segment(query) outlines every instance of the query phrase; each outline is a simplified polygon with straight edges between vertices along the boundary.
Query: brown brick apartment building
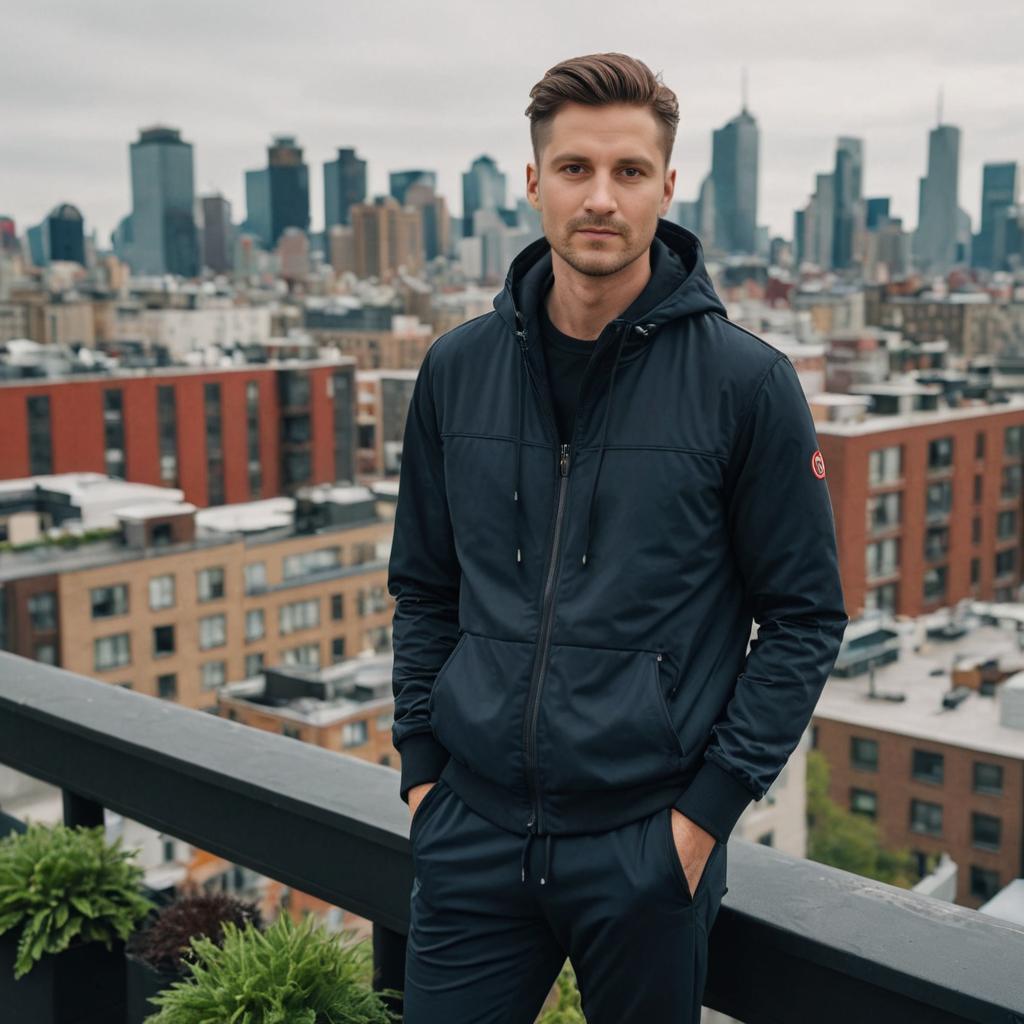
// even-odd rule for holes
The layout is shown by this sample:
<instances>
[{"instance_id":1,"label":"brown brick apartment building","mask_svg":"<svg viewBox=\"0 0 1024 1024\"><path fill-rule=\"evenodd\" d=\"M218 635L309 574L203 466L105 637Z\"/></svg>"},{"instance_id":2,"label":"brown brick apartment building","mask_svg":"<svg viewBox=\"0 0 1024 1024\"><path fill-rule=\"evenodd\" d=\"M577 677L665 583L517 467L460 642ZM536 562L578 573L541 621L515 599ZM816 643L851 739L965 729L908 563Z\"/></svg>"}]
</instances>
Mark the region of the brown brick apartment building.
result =
<instances>
[{"instance_id":1,"label":"brown brick apartment building","mask_svg":"<svg viewBox=\"0 0 1024 1024\"><path fill-rule=\"evenodd\" d=\"M825 462L835 519L846 608L854 619L863 611L878 608L913 617L971 596L987 600L1014 600L1021 582L1021 548L1024 525L1024 397L1014 395L1005 403L971 405L903 414L865 416L853 422L823 422L816 411L816 431Z\"/></svg>"},{"instance_id":2,"label":"brown brick apartment building","mask_svg":"<svg viewBox=\"0 0 1024 1024\"><path fill-rule=\"evenodd\" d=\"M121 535L84 542L73 548L50 544L0 554L0 647L80 673L196 708L212 707L216 689L230 680L245 679L272 665L329 665L366 650L389 651L392 603L385 586L393 523L387 515L378 515L374 496L363 488L342 488L343 521L308 527L294 525L243 532L196 529L196 507L182 502L120 510Z\"/></svg>"}]
</instances>

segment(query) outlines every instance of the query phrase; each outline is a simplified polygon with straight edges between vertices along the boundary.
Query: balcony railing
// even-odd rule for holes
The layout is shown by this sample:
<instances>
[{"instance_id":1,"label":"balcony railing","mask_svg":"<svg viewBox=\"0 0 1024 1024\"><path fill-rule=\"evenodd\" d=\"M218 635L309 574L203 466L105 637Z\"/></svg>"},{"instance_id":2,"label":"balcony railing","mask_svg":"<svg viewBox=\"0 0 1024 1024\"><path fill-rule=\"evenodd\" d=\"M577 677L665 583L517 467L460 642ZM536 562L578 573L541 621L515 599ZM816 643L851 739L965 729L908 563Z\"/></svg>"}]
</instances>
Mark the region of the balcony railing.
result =
<instances>
[{"instance_id":1,"label":"balcony railing","mask_svg":"<svg viewBox=\"0 0 1024 1024\"><path fill-rule=\"evenodd\" d=\"M0 763L63 788L67 824L100 824L104 807L369 919L374 924L375 987L402 988L412 866L408 844L409 812L399 798L397 771L106 684L7 653L0 653ZM1024 928L951 904L734 838L729 845L729 890L711 934L705 1004L747 1022L914 1024L972 1021L1005 1024L1024 1021Z\"/></svg>"}]
</instances>

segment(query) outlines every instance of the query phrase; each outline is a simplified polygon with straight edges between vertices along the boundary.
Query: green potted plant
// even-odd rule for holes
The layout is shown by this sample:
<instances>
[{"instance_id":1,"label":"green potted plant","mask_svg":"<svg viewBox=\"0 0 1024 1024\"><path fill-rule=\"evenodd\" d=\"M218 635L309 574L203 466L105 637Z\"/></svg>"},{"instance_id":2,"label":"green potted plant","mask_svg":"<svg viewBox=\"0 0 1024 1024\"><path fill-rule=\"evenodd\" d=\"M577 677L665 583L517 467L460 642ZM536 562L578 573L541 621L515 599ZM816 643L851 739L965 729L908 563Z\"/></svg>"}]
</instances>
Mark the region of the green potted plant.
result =
<instances>
[{"instance_id":1,"label":"green potted plant","mask_svg":"<svg viewBox=\"0 0 1024 1024\"><path fill-rule=\"evenodd\" d=\"M124 1013L124 945L127 938L154 905L141 891L142 868L131 862L137 851L122 848L120 836L108 846L103 825L91 827L48 826L32 822L23 833L15 832L0 839L0 1008L14 1020L43 1024L107 1024Z\"/></svg>"},{"instance_id":2,"label":"green potted plant","mask_svg":"<svg viewBox=\"0 0 1024 1024\"><path fill-rule=\"evenodd\" d=\"M206 936L219 945L222 941L224 924L230 921L241 929L250 920L256 928L263 928L262 916L255 903L243 901L232 895L221 892L200 892L181 896L156 912L146 924L130 936L126 945L126 1024L141 1024L153 1011L151 997L188 975L187 961L193 957L190 938Z\"/></svg>"},{"instance_id":3,"label":"green potted plant","mask_svg":"<svg viewBox=\"0 0 1024 1024\"><path fill-rule=\"evenodd\" d=\"M189 940L194 955L186 962L191 976L175 983L150 1001L162 1008L156 1015L146 1018L147 1024L195 1024L199 1021L243 1021L249 1024L331 1024L342 1021L353 1024L393 1024L402 1018L387 1007L385 999L400 999L401 993L392 989L372 990L372 949L366 940L344 943L308 913L298 925L283 911L264 932L248 921L242 929L227 921L221 946L206 936Z\"/></svg>"}]
</instances>

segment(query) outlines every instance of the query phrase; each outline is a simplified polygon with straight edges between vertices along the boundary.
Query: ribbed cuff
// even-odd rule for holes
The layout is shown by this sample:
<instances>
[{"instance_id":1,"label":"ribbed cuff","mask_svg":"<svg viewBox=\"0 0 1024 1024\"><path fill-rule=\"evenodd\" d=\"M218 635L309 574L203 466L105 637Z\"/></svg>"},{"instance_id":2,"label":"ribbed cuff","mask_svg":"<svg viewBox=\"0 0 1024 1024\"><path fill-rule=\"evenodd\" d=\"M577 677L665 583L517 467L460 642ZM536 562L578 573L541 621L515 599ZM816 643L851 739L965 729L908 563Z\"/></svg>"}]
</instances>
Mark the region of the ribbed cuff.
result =
<instances>
[{"instance_id":1,"label":"ribbed cuff","mask_svg":"<svg viewBox=\"0 0 1024 1024\"><path fill-rule=\"evenodd\" d=\"M409 736L398 746L401 762L400 794L402 800L408 804L408 792L413 786L436 781L449 760L450 754L434 737L431 732L419 732Z\"/></svg>"},{"instance_id":2,"label":"ribbed cuff","mask_svg":"<svg viewBox=\"0 0 1024 1024\"><path fill-rule=\"evenodd\" d=\"M754 800L753 794L733 776L710 760L705 760L703 765L685 792L672 805L706 831L722 842L727 842L729 836L746 807Z\"/></svg>"}]
</instances>

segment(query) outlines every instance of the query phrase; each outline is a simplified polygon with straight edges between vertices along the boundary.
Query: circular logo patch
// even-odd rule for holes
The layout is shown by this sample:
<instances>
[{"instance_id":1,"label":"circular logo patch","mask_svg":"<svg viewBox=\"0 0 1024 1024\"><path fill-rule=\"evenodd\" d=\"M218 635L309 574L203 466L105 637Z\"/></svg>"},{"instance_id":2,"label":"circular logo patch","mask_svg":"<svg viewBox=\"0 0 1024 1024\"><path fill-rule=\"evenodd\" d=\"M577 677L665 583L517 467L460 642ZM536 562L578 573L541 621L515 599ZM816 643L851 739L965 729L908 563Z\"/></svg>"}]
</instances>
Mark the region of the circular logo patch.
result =
<instances>
[{"instance_id":1,"label":"circular logo patch","mask_svg":"<svg viewBox=\"0 0 1024 1024\"><path fill-rule=\"evenodd\" d=\"M811 458L811 470L818 479L824 479L826 474L824 459L819 448L813 454Z\"/></svg>"}]
</instances>

